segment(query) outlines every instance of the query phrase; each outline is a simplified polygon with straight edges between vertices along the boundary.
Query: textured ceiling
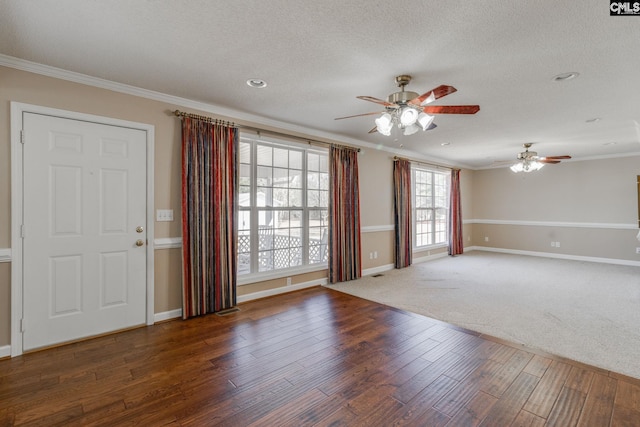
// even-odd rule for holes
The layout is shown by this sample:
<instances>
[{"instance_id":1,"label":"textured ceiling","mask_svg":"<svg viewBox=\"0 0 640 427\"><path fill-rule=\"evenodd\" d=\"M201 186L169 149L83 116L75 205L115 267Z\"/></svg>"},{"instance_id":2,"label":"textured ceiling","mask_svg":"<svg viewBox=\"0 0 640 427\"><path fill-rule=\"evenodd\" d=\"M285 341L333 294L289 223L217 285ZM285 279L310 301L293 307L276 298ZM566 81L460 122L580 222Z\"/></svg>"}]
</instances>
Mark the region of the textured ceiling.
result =
<instances>
[{"instance_id":1,"label":"textured ceiling","mask_svg":"<svg viewBox=\"0 0 640 427\"><path fill-rule=\"evenodd\" d=\"M535 142L533 149L543 156L571 154L575 159L640 154L640 55L636 46L640 37L640 16L609 17L609 3L603 0L511 1L494 0L451 2L428 0L289 1L131 0L0 0L0 54L199 102L237 113L239 120L248 117L287 129L303 129L312 136L331 135L339 140L404 150L404 154L464 167L479 168L490 167L495 160L515 159L524 142ZM407 73L414 77L407 90L422 93L441 84L453 85L459 91L436 101L433 105L480 104L481 110L475 115L440 115L435 118L436 129L409 136L369 134L375 115L338 121L333 118L381 110L378 105L355 98L362 94L384 99L396 89L394 76ZM573 71L581 73L578 78L561 83L551 80L555 75ZM244 83L250 78L260 78L269 82L265 89L252 89Z\"/></svg>"}]
</instances>

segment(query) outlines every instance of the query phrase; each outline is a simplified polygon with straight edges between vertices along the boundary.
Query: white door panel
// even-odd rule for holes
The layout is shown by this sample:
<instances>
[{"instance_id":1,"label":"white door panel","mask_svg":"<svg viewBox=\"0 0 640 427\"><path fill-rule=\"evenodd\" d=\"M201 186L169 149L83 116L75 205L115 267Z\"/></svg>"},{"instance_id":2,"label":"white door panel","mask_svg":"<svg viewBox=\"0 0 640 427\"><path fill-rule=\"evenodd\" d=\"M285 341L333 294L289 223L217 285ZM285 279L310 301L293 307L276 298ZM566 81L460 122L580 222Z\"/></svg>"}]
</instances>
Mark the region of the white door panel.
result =
<instances>
[{"instance_id":1,"label":"white door panel","mask_svg":"<svg viewBox=\"0 0 640 427\"><path fill-rule=\"evenodd\" d=\"M24 187L23 294L23 310L24 318L23 349L27 350L144 324L146 315L146 131L30 113L25 113L23 124L25 136L23 178ZM138 240L143 242L142 246L135 245ZM142 226L143 232L135 231Z\"/></svg>"}]
</instances>

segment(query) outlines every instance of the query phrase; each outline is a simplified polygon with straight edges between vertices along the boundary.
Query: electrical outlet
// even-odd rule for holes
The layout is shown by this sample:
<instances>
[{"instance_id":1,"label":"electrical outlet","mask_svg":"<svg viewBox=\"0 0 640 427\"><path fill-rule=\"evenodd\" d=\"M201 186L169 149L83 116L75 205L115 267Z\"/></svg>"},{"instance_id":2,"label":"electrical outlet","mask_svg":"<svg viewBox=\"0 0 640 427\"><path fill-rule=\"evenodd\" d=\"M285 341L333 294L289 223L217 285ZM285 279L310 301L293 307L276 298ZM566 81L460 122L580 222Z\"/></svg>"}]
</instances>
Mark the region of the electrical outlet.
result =
<instances>
[{"instance_id":1,"label":"electrical outlet","mask_svg":"<svg viewBox=\"0 0 640 427\"><path fill-rule=\"evenodd\" d=\"M373 255L374 259L377 259L378 258L378 254L377 251L374 251Z\"/></svg>"},{"instance_id":2,"label":"electrical outlet","mask_svg":"<svg viewBox=\"0 0 640 427\"><path fill-rule=\"evenodd\" d=\"M640 247L636 247L636 254L640 254Z\"/></svg>"},{"instance_id":3,"label":"electrical outlet","mask_svg":"<svg viewBox=\"0 0 640 427\"><path fill-rule=\"evenodd\" d=\"M554 242L557 244L555 245L558 249L560 246L560 242L558 241Z\"/></svg>"},{"instance_id":4,"label":"electrical outlet","mask_svg":"<svg viewBox=\"0 0 640 427\"><path fill-rule=\"evenodd\" d=\"M489 237L487 236L485 236L484 239L485 242L489 242Z\"/></svg>"},{"instance_id":5,"label":"electrical outlet","mask_svg":"<svg viewBox=\"0 0 640 427\"><path fill-rule=\"evenodd\" d=\"M551 241L551 245L550 243L551 247L555 247L555 242L553 241Z\"/></svg>"},{"instance_id":6,"label":"electrical outlet","mask_svg":"<svg viewBox=\"0 0 640 427\"><path fill-rule=\"evenodd\" d=\"M292 282L292 278L291 277L287 277L286 280L286 284L287 286L291 286Z\"/></svg>"}]
</instances>

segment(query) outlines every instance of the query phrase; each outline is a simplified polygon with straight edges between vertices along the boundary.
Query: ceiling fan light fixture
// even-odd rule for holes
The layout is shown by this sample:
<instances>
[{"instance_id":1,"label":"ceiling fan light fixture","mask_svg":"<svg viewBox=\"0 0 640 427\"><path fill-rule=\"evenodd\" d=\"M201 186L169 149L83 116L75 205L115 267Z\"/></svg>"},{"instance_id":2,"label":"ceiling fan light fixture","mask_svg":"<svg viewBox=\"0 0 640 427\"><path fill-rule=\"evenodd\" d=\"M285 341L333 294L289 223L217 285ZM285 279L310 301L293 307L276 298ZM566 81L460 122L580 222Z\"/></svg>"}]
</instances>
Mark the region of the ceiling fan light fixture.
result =
<instances>
[{"instance_id":1,"label":"ceiling fan light fixture","mask_svg":"<svg viewBox=\"0 0 640 427\"><path fill-rule=\"evenodd\" d=\"M375 120L376 127L378 132L386 136L390 135L393 124L391 115L388 113L384 113Z\"/></svg>"},{"instance_id":2,"label":"ceiling fan light fixture","mask_svg":"<svg viewBox=\"0 0 640 427\"><path fill-rule=\"evenodd\" d=\"M434 119L434 116L429 115L423 112L421 112L418 116L417 121L419 125L422 129L424 131L428 130L427 129L432 123Z\"/></svg>"},{"instance_id":3,"label":"ceiling fan light fixture","mask_svg":"<svg viewBox=\"0 0 640 427\"><path fill-rule=\"evenodd\" d=\"M521 172L525 169L523 169L523 164L522 162L518 162L518 163L512 165L510 168L512 172L517 173Z\"/></svg>"},{"instance_id":4,"label":"ceiling fan light fixture","mask_svg":"<svg viewBox=\"0 0 640 427\"><path fill-rule=\"evenodd\" d=\"M410 107L404 107L401 112L400 115L400 123L404 126L409 126L414 124L418 118L419 115L418 110L415 109Z\"/></svg>"},{"instance_id":5,"label":"ceiling fan light fixture","mask_svg":"<svg viewBox=\"0 0 640 427\"><path fill-rule=\"evenodd\" d=\"M523 172L527 173L539 170L544 167L544 163L539 162L535 160L531 160L523 159L522 161L515 164L509 168L515 173Z\"/></svg>"}]
</instances>

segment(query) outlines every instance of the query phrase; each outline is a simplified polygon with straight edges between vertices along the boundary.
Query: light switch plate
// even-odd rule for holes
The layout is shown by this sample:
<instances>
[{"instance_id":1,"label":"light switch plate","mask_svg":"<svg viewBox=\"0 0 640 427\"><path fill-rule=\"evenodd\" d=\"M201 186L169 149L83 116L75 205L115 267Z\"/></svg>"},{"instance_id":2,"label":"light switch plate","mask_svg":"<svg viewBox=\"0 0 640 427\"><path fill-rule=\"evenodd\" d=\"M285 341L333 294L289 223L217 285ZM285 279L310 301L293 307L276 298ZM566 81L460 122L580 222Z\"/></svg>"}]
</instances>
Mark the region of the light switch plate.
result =
<instances>
[{"instance_id":1,"label":"light switch plate","mask_svg":"<svg viewBox=\"0 0 640 427\"><path fill-rule=\"evenodd\" d=\"M167 221L173 221L174 219L173 214L173 210L171 209L158 209L156 212L156 221L160 222Z\"/></svg>"}]
</instances>

